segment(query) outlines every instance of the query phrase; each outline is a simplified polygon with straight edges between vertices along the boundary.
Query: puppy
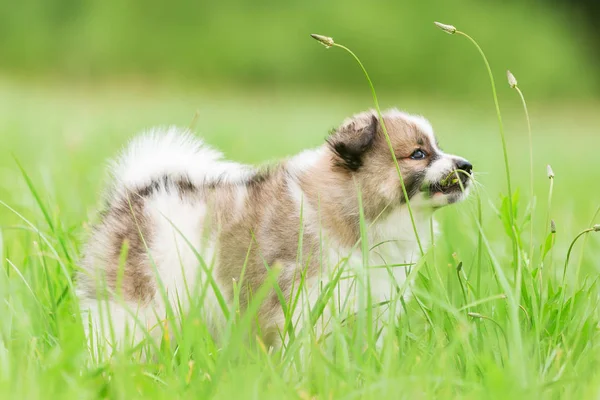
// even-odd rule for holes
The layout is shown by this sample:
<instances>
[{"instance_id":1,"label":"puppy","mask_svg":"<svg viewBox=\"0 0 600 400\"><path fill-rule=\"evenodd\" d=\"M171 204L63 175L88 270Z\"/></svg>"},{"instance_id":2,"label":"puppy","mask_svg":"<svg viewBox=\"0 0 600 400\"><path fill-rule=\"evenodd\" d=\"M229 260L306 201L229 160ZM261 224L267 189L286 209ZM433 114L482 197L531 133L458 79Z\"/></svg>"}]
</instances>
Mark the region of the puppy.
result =
<instances>
[{"instance_id":1,"label":"puppy","mask_svg":"<svg viewBox=\"0 0 600 400\"><path fill-rule=\"evenodd\" d=\"M78 278L78 292L88 339L112 348L124 343L135 344L149 335L159 336L170 308L175 316L187 313L195 293L203 292L202 318L215 333L224 322L222 306L231 307L235 297L242 311L271 275L276 283L260 304L256 323L264 341L271 346L280 346L290 322L297 330L308 321L302 310L311 309L332 280L336 287L328 302L355 312L360 306L358 291L368 289L373 304L395 299L406 281L407 266L416 262L421 254L415 234L415 228L422 240L429 237L429 222L434 210L466 198L471 182L472 165L463 158L441 152L431 126L426 119L392 109L385 112L381 122L375 111L362 112L344 121L327 139L325 144L267 168L259 169L223 160L221 155L185 130L173 128L152 131L135 139L111 168L114 181L108 193L106 209L85 247L81 273ZM290 321L286 321L281 299L290 307L298 297L305 306L297 306ZM414 218L414 226L393 157L399 166ZM364 234L370 243L361 244L361 207L364 220ZM384 122L393 150L393 156L382 128ZM342 270L350 279L334 278ZM322 321L319 329L323 332L327 323ZM321 321L332 314L324 312Z\"/></svg>"}]
</instances>

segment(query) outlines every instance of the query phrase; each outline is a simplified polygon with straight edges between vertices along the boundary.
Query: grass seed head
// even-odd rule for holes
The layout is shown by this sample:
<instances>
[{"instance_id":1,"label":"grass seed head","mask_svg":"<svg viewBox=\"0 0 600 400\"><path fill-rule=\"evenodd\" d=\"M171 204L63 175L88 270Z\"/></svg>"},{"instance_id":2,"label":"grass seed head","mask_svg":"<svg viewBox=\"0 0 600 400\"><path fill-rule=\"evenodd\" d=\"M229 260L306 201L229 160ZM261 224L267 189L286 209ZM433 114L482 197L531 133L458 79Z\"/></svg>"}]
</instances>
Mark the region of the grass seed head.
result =
<instances>
[{"instance_id":1,"label":"grass seed head","mask_svg":"<svg viewBox=\"0 0 600 400\"><path fill-rule=\"evenodd\" d=\"M547 175L549 179L553 179L555 176L553 171L550 165L547 165Z\"/></svg>"},{"instance_id":2,"label":"grass seed head","mask_svg":"<svg viewBox=\"0 0 600 400\"><path fill-rule=\"evenodd\" d=\"M333 39L333 38L317 34L311 34L311 37L316 40L320 42L322 44L327 48L328 48L332 47L335 43Z\"/></svg>"},{"instance_id":3,"label":"grass seed head","mask_svg":"<svg viewBox=\"0 0 600 400\"><path fill-rule=\"evenodd\" d=\"M508 83L511 88L513 88L517 87L518 84L516 79L514 75L509 71L511 70L507 70L507 77Z\"/></svg>"},{"instance_id":4,"label":"grass seed head","mask_svg":"<svg viewBox=\"0 0 600 400\"><path fill-rule=\"evenodd\" d=\"M442 30L449 34L453 34L458 30L452 25L444 24L439 22L434 22L435 25Z\"/></svg>"},{"instance_id":5,"label":"grass seed head","mask_svg":"<svg viewBox=\"0 0 600 400\"><path fill-rule=\"evenodd\" d=\"M556 225L554 220L551 220L550 223L550 232L554 234L555 232L556 234Z\"/></svg>"}]
</instances>

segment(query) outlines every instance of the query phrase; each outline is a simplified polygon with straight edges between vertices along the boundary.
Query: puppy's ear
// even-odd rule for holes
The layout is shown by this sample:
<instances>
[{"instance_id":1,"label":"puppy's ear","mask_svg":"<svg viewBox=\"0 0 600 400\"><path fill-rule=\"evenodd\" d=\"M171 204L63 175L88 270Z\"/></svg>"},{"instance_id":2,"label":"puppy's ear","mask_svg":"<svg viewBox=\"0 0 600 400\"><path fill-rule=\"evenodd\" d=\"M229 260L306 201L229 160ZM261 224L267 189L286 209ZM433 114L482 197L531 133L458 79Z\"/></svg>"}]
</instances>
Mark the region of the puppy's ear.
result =
<instances>
[{"instance_id":1,"label":"puppy's ear","mask_svg":"<svg viewBox=\"0 0 600 400\"><path fill-rule=\"evenodd\" d=\"M379 122L377 115L371 114L367 116L359 114L346 122L331 134L327 140L327 142L334 155L334 161L335 165L349 171L356 171L362 166L365 153L371 148L377 132Z\"/></svg>"}]
</instances>

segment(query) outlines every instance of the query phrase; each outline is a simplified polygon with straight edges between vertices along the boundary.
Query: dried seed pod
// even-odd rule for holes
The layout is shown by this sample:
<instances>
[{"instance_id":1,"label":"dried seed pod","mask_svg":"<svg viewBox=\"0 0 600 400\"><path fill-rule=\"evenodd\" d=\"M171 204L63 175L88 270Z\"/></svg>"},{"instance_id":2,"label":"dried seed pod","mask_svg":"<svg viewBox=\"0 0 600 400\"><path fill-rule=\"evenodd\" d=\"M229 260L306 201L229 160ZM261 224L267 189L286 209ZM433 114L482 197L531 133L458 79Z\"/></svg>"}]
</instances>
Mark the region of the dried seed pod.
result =
<instances>
[{"instance_id":1,"label":"dried seed pod","mask_svg":"<svg viewBox=\"0 0 600 400\"><path fill-rule=\"evenodd\" d=\"M316 40L320 42L322 44L327 48L328 48L332 47L335 43L333 39L333 38L317 34L311 34L311 37Z\"/></svg>"},{"instance_id":2,"label":"dried seed pod","mask_svg":"<svg viewBox=\"0 0 600 400\"><path fill-rule=\"evenodd\" d=\"M458 30L452 25L445 24L438 22L434 22L434 23L436 26L444 31L449 34L453 34Z\"/></svg>"},{"instance_id":3,"label":"dried seed pod","mask_svg":"<svg viewBox=\"0 0 600 400\"><path fill-rule=\"evenodd\" d=\"M517 87L518 84L516 79L514 75L509 71L511 70L507 70L507 79L510 87L513 88Z\"/></svg>"}]
</instances>

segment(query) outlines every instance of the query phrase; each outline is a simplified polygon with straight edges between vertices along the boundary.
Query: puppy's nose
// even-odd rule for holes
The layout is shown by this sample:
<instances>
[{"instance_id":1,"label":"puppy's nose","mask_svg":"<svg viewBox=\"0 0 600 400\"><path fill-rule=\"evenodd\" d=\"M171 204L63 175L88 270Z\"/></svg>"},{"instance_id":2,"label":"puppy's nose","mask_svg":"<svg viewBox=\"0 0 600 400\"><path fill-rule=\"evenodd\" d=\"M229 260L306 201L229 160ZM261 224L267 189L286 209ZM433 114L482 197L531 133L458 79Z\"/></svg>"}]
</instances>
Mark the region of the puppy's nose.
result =
<instances>
[{"instance_id":1,"label":"puppy's nose","mask_svg":"<svg viewBox=\"0 0 600 400\"><path fill-rule=\"evenodd\" d=\"M469 174L471 174L473 168L472 164L467 161L468 160L461 159L456 162L456 167L458 170L462 170L468 173Z\"/></svg>"}]
</instances>

